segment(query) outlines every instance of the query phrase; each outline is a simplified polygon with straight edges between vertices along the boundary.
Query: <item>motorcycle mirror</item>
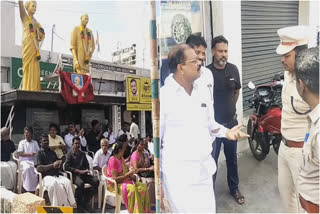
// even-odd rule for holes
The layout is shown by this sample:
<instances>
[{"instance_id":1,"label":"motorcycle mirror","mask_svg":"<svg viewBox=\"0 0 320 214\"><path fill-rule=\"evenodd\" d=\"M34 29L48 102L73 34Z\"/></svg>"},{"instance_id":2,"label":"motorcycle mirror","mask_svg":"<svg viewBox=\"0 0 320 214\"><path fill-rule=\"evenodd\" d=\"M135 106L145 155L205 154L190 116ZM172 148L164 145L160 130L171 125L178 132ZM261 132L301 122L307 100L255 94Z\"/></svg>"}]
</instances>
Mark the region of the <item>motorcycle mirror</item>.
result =
<instances>
[{"instance_id":1,"label":"motorcycle mirror","mask_svg":"<svg viewBox=\"0 0 320 214\"><path fill-rule=\"evenodd\" d=\"M254 83L250 81L248 84L248 88L252 89L256 88L255 87Z\"/></svg>"}]
</instances>

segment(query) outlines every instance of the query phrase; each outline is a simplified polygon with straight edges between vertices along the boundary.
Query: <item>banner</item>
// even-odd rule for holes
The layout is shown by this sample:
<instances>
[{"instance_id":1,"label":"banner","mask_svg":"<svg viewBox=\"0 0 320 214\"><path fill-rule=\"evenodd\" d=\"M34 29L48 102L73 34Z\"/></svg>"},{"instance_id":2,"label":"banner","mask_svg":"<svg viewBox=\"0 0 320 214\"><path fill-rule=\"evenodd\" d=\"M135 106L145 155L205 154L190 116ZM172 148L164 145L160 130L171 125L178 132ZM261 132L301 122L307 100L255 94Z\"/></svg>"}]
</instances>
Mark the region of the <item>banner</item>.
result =
<instances>
[{"instance_id":1,"label":"banner","mask_svg":"<svg viewBox=\"0 0 320 214\"><path fill-rule=\"evenodd\" d=\"M126 79L126 98L127 110L130 111L150 111L152 110L151 99L151 82L150 78L146 78L134 76L127 76Z\"/></svg>"},{"instance_id":2,"label":"banner","mask_svg":"<svg viewBox=\"0 0 320 214\"><path fill-rule=\"evenodd\" d=\"M74 73L64 72L61 70L59 70L59 74L61 83L61 93L66 103L71 104L86 103L90 102L95 99L94 98L93 87L91 83L91 76L78 74Z\"/></svg>"}]
</instances>

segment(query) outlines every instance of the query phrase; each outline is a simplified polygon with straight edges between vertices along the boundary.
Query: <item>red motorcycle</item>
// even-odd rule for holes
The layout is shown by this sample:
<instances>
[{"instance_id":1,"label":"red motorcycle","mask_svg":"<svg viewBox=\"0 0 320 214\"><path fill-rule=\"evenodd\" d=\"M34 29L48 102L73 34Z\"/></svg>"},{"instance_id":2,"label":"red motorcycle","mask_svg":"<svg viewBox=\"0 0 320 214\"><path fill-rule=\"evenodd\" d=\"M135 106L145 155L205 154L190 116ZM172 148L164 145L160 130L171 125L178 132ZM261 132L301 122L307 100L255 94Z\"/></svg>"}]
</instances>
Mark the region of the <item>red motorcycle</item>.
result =
<instances>
[{"instance_id":1,"label":"red motorcycle","mask_svg":"<svg viewBox=\"0 0 320 214\"><path fill-rule=\"evenodd\" d=\"M255 158L260 161L264 159L269 152L271 144L273 147L275 152L278 154L278 152L282 137L281 134L281 107L282 109L281 100L281 94L283 82L283 75L276 74L273 79L272 84L268 85L262 85L255 87L255 85L251 82L248 83L248 87L253 90L254 89L253 97L248 100L250 107L255 109L255 114L250 115L247 126L247 132L250 137L248 138L249 142L250 148Z\"/></svg>"}]
</instances>

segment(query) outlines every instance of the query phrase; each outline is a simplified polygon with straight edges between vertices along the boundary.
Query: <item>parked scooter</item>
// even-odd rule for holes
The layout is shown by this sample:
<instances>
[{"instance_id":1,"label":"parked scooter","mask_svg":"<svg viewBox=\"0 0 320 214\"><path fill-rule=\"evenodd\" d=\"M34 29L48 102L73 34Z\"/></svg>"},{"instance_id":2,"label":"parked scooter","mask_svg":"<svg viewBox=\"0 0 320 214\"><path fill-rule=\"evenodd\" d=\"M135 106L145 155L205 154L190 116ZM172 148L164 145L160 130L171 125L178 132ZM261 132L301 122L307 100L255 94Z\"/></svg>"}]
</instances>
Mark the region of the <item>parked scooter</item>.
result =
<instances>
[{"instance_id":1,"label":"parked scooter","mask_svg":"<svg viewBox=\"0 0 320 214\"><path fill-rule=\"evenodd\" d=\"M250 148L255 158L260 161L264 159L269 152L271 144L273 146L274 150L278 155L278 152L282 137L281 134L281 110L282 106L281 101L281 94L283 82L283 74L276 74L273 78L272 84L268 85L262 85L255 87L255 85L251 82L248 83L248 87L253 90L254 90L253 97L248 100L250 107L255 109L255 114L250 115L247 126L247 133L251 136L248 138L249 142Z\"/></svg>"}]
</instances>

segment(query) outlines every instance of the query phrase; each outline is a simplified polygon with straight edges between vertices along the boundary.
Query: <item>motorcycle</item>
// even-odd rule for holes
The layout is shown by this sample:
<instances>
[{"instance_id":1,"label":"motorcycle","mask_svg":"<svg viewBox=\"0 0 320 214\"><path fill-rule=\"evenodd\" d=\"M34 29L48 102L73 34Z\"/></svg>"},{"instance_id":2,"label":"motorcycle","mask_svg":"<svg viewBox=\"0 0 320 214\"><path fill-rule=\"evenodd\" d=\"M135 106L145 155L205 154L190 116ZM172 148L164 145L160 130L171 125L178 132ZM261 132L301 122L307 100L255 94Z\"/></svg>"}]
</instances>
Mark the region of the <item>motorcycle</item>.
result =
<instances>
[{"instance_id":1,"label":"motorcycle","mask_svg":"<svg viewBox=\"0 0 320 214\"><path fill-rule=\"evenodd\" d=\"M266 157L270 150L271 144L277 155L282 138L281 133L281 111L282 107L281 100L281 94L283 82L283 74L276 74L273 78L272 84L268 85L260 85L256 87L252 82L248 82L248 87L254 91L252 98L247 100L250 104L250 108L254 108L256 112L249 116L247 127L247 132L250 137L248 138L250 149L256 159L260 161Z\"/></svg>"}]
</instances>

